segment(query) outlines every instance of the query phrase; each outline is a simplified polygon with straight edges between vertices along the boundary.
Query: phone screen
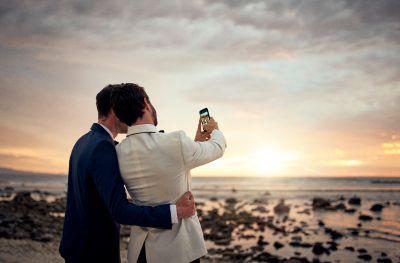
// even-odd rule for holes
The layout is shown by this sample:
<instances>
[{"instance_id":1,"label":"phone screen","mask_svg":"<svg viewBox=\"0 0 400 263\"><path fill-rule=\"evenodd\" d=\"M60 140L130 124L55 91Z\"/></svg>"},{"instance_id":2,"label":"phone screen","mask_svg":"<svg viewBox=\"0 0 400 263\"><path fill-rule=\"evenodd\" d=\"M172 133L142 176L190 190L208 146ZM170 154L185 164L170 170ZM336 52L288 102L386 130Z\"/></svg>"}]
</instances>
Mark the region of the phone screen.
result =
<instances>
[{"instance_id":1,"label":"phone screen","mask_svg":"<svg viewBox=\"0 0 400 263\"><path fill-rule=\"evenodd\" d=\"M203 125L207 124L210 118L210 116L207 108L205 108L199 111L200 115L202 125Z\"/></svg>"}]
</instances>

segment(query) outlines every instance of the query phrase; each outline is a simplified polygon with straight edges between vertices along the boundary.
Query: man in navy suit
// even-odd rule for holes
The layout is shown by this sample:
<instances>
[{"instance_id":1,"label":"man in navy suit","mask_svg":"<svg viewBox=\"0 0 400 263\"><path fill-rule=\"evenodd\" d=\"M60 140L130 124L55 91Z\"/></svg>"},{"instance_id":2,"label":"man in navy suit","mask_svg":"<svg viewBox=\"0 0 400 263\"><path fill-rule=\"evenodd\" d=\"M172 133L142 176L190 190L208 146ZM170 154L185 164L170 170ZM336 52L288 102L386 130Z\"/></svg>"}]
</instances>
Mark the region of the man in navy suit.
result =
<instances>
[{"instance_id":1,"label":"man in navy suit","mask_svg":"<svg viewBox=\"0 0 400 263\"><path fill-rule=\"evenodd\" d=\"M72 262L120 262L119 233L119 224L124 224L163 229L171 229L173 223L178 223L178 219L190 217L195 214L195 205L193 195L189 192L184 194L175 205L168 204L152 207L134 205L128 202L123 182L120 174L114 139L118 133L126 133L127 127L114 114L111 103L113 94L116 90L115 86L109 85L98 93L96 97L96 102L98 113L98 123L93 124L90 131L81 137L76 143L70 156L68 182L67 204L62 238L60 246L60 253L67 263Z\"/></svg>"}]
</instances>

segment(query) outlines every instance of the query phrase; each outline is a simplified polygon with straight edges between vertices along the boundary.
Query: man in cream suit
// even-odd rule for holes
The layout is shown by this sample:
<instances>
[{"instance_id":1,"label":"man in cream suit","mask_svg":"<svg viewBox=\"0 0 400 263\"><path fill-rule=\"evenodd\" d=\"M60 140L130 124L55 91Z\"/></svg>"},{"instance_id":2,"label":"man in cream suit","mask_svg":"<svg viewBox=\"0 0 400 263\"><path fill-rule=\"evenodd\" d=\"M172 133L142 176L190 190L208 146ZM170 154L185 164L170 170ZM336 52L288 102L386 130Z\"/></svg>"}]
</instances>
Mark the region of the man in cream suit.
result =
<instances>
[{"instance_id":1,"label":"man in cream suit","mask_svg":"<svg viewBox=\"0 0 400 263\"><path fill-rule=\"evenodd\" d=\"M159 133L156 128L157 122L157 114L144 89L136 84L120 84L122 85L114 95L113 108L116 115L120 120L129 126L127 136L116 148L122 178L133 201L137 205L155 206L164 203L174 203L185 192L191 189L191 169L208 163L221 157L226 147L226 143L222 132L218 130L218 124L211 118L210 123L202 127L208 132L202 133L199 125L195 140L191 139L182 131L167 133ZM197 214L187 219L179 220L178 224L173 225L172 230L165 231L148 227L132 227L130 241L128 249L128 262L173 262L177 263L200 262L200 258L207 253L201 228Z\"/></svg>"}]
</instances>

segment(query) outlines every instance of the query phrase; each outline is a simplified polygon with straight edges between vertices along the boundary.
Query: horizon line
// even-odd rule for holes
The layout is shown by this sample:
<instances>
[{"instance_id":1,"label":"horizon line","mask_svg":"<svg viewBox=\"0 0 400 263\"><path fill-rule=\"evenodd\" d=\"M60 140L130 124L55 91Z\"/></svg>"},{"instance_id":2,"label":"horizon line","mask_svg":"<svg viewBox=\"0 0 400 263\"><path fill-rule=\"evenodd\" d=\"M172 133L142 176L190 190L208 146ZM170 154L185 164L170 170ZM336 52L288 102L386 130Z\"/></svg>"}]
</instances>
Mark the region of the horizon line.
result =
<instances>
[{"instance_id":1,"label":"horizon line","mask_svg":"<svg viewBox=\"0 0 400 263\"><path fill-rule=\"evenodd\" d=\"M192 175L192 177L201 178L258 178L400 178L400 174L398 175L336 175L328 174L326 175ZM20 170L12 168L0 167L0 170L13 172L14 173L24 173L42 175L66 176L69 174L61 173L40 172L25 170Z\"/></svg>"}]
</instances>

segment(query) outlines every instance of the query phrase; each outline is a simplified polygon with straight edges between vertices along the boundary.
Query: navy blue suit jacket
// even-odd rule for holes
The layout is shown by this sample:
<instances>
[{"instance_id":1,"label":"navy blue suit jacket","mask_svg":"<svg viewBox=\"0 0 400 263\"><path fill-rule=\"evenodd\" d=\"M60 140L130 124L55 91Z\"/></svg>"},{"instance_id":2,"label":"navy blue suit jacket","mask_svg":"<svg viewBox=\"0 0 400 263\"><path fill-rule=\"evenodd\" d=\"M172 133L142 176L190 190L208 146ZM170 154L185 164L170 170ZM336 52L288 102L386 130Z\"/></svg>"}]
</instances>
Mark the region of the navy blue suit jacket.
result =
<instances>
[{"instance_id":1,"label":"navy blue suit jacket","mask_svg":"<svg viewBox=\"0 0 400 263\"><path fill-rule=\"evenodd\" d=\"M60 246L60 254L69 262L120 262L119 245L119 224L124 224L167 229L172 228L169 204L152 207L137 206L128 202L120 172L114 142L108 132L100 124L92 124L91 130L77 141L72 151L69 164L67 202L62 239Z\"/></svg>"}]
</instances>

